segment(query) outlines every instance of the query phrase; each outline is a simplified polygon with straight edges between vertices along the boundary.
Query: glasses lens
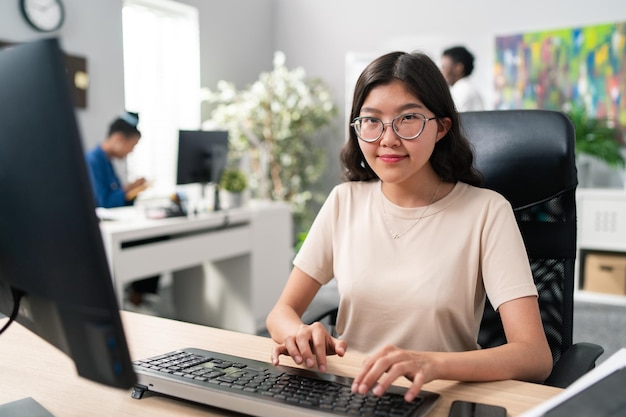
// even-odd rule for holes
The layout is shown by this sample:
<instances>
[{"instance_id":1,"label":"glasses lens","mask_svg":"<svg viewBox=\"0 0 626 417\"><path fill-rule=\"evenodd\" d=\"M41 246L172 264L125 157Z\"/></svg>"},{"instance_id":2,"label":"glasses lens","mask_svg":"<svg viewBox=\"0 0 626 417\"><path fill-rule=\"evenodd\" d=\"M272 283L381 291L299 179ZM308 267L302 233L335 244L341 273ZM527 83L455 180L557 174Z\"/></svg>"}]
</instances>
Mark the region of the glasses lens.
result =
<instances>
[{"instance_id":1,"label":"glasses lens","mask_svg":"<svg viewBox=\"0 0 626 417\"><path fill-rule=\"evenodd\" d=\"M383 125L381 121L375 118L364 117L356 121L354 125L356 132L361 139L367 141L374 141L380 136L383 129Z\"/></svg>"},{"instance_id":2,"label":"glasses lens","mask_svg":"<svg viewBox=\"0 0 626 417\"><path fill-rule=\"evenodd\" d=\"M401 115L397 117L393 120L393 127L395 131L401 138L408 139L412 139L417 137L421 132L424 126L425 122L424 118L421 114L413 113L411 114L407 114Z\"/></svg>"}]
</instances>

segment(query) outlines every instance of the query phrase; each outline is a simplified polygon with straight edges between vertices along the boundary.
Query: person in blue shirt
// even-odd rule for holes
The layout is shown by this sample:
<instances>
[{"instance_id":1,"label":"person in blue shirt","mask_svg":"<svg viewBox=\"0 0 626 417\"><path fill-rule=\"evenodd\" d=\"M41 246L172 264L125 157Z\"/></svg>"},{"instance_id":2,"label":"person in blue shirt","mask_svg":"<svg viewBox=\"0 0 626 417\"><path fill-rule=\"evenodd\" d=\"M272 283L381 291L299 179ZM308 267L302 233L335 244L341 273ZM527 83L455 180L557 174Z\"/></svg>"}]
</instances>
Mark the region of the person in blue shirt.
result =
<instances>
[{"instance_id":1,"label":"person in blue shirt","mask_svg":"<svg viewBox=\"0 0 626 417\"><path fill-rule=\"evenodd\" d=\"M144 178L140 178L124 186L117 175L111 162L113 158L122 159L132 152L141 138L141 134L137 127L139 122L139 114L125 111L110 124L107 137L103 142L85 154L85 158L89 170L96 206L107 208L121 207L133 205L138 194L147 188L148 184ZM132 282L128 290L127 300L134 306L138 307L144 304L146 294L156 294L158 290L159 276L155 276Z\"/></svg>"},{"instance_id":2,"label":"person in blue shirt","mask_svg":"<svg viewBox=\"0 0 626 417\"><path fill-rule=\"evenodd\" d=\"M107 138L100 144L86 153L86 161L90 172L95 202L98 207L111 208L132 205L138 194L147 188L148 184L144 178L140 178L126 185L122 184L114 169L112 162L113 158L122 159L131 153L141 138L141 134L137 127L139 120L139 114L125 111L110 124Z\"/></svg>"}]
</instances>

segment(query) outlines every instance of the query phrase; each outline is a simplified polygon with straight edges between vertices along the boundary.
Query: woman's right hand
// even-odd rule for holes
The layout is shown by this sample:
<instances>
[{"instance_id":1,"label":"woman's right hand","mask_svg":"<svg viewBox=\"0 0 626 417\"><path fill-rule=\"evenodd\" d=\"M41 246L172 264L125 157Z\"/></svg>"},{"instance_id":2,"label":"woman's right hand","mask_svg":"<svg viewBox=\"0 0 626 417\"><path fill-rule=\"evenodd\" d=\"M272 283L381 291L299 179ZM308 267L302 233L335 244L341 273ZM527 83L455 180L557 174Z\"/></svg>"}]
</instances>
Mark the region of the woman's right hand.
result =
<instances>
[{"instance_id":1,"label":"woman's right hand","mask_svg":"<svg viewBox=\"0 0 626 417\"><path fill-rule=\"evenodd\" d=\"M279 365L279 355L287 355L291 357L296 364L303 364L309 368L313 368L317 363L317 369L321 372L326 372L327 368L326 363L326 356L335 354L341 357L345 354L347 347L346 342L331 336L324 325L318 321L310 325L302 324L294 335L287 336L282 343L278 345L273 349L271 358L273 365Z\"/></svg>"}]
</instances>

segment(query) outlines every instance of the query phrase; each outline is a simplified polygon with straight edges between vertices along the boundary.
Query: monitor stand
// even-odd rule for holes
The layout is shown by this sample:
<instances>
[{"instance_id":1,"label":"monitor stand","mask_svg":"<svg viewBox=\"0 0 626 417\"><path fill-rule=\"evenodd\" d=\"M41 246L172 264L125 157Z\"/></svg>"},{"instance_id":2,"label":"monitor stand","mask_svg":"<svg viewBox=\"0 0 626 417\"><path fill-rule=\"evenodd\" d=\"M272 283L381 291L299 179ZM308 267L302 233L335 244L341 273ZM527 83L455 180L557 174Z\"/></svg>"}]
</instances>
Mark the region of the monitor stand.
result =
<instances>
[{"instance_id":1,"label":"monitor stand","mask_svg":"<svg viewBox=\"0 0 626 417\"><path fill-rule=\"evenodd\" d=\"M214 192L213 201L213 211L220 211L221 209L219 186L220 185L207 182L208 183L200 183L201 189L201 200L205 202L206 194L206 188L209 184L213 184L213 194Z\"/></svg>"},{"instance_id":2,"label":"monitor stand","mask_svg":"<svg viewBox=\"0 0 626 417\"><path fill-rule=\"evenodd\" d=\"M220 187L216 184L214 187L214 211L218 211L221 210L220 194L219 189Z\"/></svg>"}]
</instances>

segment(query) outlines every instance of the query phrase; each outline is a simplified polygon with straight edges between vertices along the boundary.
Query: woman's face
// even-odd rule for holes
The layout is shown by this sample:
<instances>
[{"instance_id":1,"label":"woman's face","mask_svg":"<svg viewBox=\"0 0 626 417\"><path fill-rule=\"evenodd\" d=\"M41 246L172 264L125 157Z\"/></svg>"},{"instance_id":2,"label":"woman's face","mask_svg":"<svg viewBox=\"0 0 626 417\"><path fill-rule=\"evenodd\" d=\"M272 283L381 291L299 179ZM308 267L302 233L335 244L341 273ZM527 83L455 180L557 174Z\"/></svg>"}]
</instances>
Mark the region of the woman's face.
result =
<instances>
[{"instance_id":1,"label":"woman's face","mask_svg":"<svg viewBox=\"0 0 626 417\"><path fill-rule=\"evenodd\" d=\"M402 82L395 81L389 84L377 86L371 90L363 103L359 116L369 116L378 118L385 123L384 131L381 137L375 142L370 143L359 140L359 146L368 164L383 182L400 184L415 181L427 170L430 174L432 170L429 160L437 141L447 134L449 123L449 119L427 121L422 132L415 140L403 140L394 131L390 123L398 115L410 113L420 113L429 118L436 116L420 100L409 92Z\"/></svg>"}]
</instances>

